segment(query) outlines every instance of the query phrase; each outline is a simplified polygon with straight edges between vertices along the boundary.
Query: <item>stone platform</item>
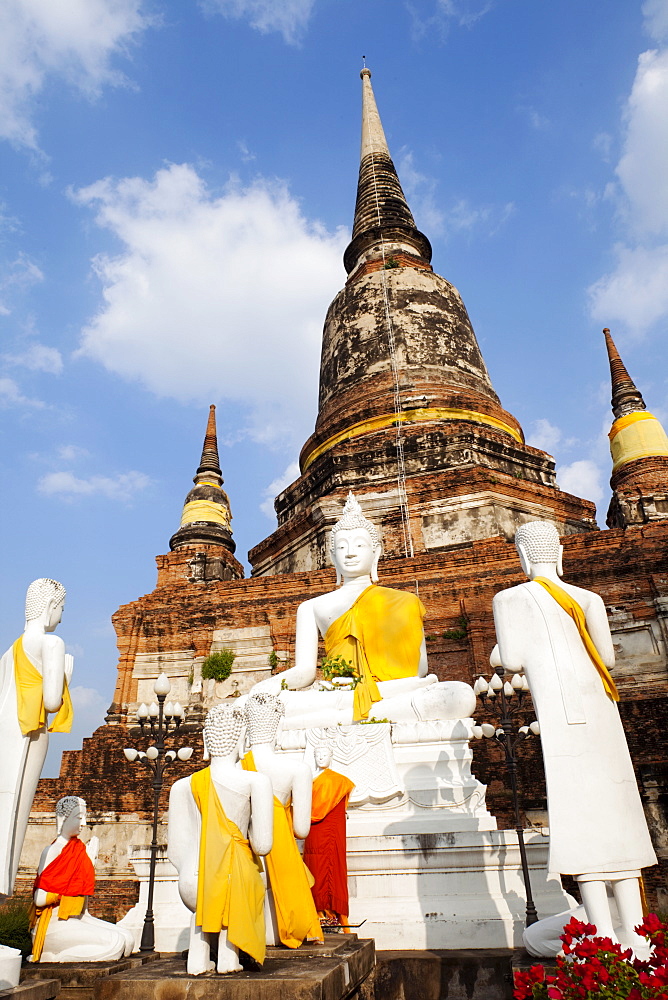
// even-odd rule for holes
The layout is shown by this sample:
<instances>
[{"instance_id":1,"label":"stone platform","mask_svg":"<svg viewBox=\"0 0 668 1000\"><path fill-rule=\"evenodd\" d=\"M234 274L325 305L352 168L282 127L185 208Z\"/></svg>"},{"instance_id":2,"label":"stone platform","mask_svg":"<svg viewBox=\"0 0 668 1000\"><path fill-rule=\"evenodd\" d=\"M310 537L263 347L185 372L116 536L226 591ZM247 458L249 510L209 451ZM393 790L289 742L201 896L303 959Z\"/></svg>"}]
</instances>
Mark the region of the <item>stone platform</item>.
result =
<instances>
[{"instance_id":1,"label":"stone platform","mask_svg":"<svg viewBox=\"0 0 668 1000\"><path fill-rule=\"evenodd\" d=\"M156 953L147 955L134 955L114 961L67 963L24 963L21 970L21 980L19 989L25 985L57 982L59 1000L96 1000L100 982L113 975L140 968L144 965L150 964L160 957ZM46 996L55 996L55 993L38 995L18 994L16 1000L45 1000ZM16 996L11 992L9 996Z\"/></svg>"},{"instance_id":2,"label":"stone platform","mask_svg":"<svg viewBox=\"0 0 668 1000\"><path fill-rule=\"evenodd\" d=\"M373 972L363 984L359 992L359 1000L512 1000L512 970L513 952L508 949L487 949L489 950L429 951L381 951L376 953L376 965Z\"/></svg>"},{"instance_id":3,"label":"stone platform","mask_svg":"<svg viewBox=\"0 0 668 1000\"><path fill-rule=\"evenodd\" d=\"M223 1000L342 1000L359 996L358 989L374 968L375 952L373 940L358 940L355 935L326 934L324 946L308 945L295 950L269 947L263 968L224 976L212 973L194 977L187 974L185 957L179 956L162 956L157 961L141 967L128 969L99 981L95 993L95 1000L184 1000L208 1000L211 996Z\"/></svg>"},{"instance_id":4,"label":"stone platform","mask_svg":"<svg viewBox=\"0 0 668 1000\"><path fill-rule=\"evenodd\" d=\"M60 981L57 979L25 979L16 987L0 990L0 997L4 1000L52 1000L60 993Z\"/></svg>"}]
</instances>

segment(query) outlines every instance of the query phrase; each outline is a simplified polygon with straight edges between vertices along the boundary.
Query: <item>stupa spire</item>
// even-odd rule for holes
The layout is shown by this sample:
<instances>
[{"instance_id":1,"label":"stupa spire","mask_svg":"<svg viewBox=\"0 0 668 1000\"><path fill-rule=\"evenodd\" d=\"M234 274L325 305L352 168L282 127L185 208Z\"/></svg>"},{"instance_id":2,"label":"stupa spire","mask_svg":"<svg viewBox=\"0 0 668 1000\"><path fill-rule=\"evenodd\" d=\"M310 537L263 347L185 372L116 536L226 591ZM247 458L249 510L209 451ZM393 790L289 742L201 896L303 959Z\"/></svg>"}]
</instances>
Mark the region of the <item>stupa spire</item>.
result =
<instances>
[{"instance_id":1,"label":"stupa spire","mask_svg":"<svg viewBox=\"0 0 668 1000\"><path fill-rule=\"evenodd\" d=\"M359 264L380 258L383 263L395 259L397 254L411 257L413 267L418 260L427 267L431 259L431 246L426 236L418 231L400 183L387 143L371 84L371 71L365 66L361 71L362 87L362 128L360 166L352 238L344 256L344 264L348 273L355 272Z\"/></svg>"},{"instance_id":2,"label":"stupa spire","mask_svg":"<svg viewBox=\"0 0 668 1000\"><path fill-rule=\"evenodd\" d=\"M223 481L218 452L215 410L216 406L211 403L200 464L193 482L197 483L215 480L215 485L221 486Z\"/></svg>"},{"instance_id":3,"label":"stupa spire","mask_svg":"<svg viewBox=\"0 0 668 1000\"><path fill-rule=\"evenodd\" d=\"M603 333L605 338L611 374L612 392L611 402L614 416L618 418L633 412L638 412L646 409L646 405L640 392L635 385L622 361L608 328L604 328Z\"/></svg>"}]
</instances>

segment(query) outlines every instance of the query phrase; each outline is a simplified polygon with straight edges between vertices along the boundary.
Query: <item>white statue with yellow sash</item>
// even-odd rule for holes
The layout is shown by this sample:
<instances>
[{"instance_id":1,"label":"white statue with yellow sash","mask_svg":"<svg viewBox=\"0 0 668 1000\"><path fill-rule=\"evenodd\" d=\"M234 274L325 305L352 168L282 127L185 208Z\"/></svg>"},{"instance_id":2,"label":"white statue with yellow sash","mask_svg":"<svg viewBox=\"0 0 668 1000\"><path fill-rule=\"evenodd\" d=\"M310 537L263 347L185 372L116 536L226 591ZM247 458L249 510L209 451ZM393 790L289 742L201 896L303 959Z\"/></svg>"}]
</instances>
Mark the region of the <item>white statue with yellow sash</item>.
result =
<instances>
[{"instance_id":1,"label":"white statue with yellow sash","mask_svg":"<svg viewBox=\"0 0 668 1000\"><path fill-rule=\"evenodd\" d=\"M244 713L235 707L219 705L209 711L204 728L205 751L211 758L210 766L174 783L170 792L168 834L168 857L179 873L179 892L184 903L193 913L187 964L188 974L198 975L215 969L210 957L211 937L218 936L218 956L216 968L220 974L242 971L238 953L241 949L261 965L265 958L264 884L254 855L268 855L273 845L273 793L270 779L264 774L247 772L238 767L241 738L245 720Z\"/></svg>"},{"instance_id":2,"label":"white statue with yellow sash","mask_svg":"<svg viewBox=\"0 0 668 1000\"><path fill-rule=\"evenodd\" d=\"M460 681L442 682L429 673L423 627L424 607L416 593L379 586L377 570L383 544L375 525L365 517L356 498L350 492L340 520L333 526L329 550L337 573L339 588L301 603L297 612L294 667L256 685L253 690L279 694L285 706L285 729L305 729L350 723L374 718L413 723L418 721L467 718L476 707L472 687ZM326 690L323 684L315 684L316 690L308 690L316 680L319 635L323 635L326 657L341 657L351 664L360 682L353 689Z\"/></svg>"},{"instance_id":3,"label":"white statue with yellow sash","mask_svg":"<svg viewBox=\"0 0 668 1000\"><path fill-rule=\"evenodd\" d=\"M530 582L497 593L493 603L497 643L491 662L526 675L539 721L547 787L550 840L549 871L577 878L589 922L596 925L599 935L616 939L606 892L606 880L612 884L625 944L640 948L647 943L633 932L642 917L640 881L641 869L656 862L617 705L619 698L610 670L614 667L614 651L605 607L599 595L560 581L562 549L556 527L549 522L535 520L518 528L515 540L522 566Z\"/></svg>"},{"instance_id":4,"label":"white statue with yellow sash","mask_svg":"<svg viewBox=\"0 0 668 1000\"><path fill-rule=\"evenodd\" d=\"M53 633L61 620L66 590L58 581L42 578L31 583L26 594L26 621L24 633L0 659L0 731L2 735L2 766L0 770L0 896L12 893L33 799L47 752L50 732L70 732L73 714L68 685L73 669L73 657L66 653L64 641ZM47 716L51 713L58 713L50 723Z\"/></svg>"}]
</instances>

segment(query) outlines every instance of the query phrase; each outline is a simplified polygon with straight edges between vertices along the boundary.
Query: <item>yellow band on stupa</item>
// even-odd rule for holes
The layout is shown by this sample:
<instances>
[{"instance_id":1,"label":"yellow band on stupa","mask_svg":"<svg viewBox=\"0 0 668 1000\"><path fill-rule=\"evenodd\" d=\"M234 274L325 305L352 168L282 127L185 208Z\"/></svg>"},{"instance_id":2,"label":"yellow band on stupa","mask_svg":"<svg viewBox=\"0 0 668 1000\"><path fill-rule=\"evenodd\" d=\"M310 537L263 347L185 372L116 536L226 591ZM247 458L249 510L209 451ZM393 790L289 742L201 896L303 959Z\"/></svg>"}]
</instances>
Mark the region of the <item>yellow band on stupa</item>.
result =
<instances>
[{"instance_id":1,"label":"yellow band on stupa","mask_svg":"<svg viewBox=\"0 0 668 1000\"><path fill-rule=\"evenodd\" d=\"M193 500L184 505L181 521L181 526L195 522L204 521L223 525L225 526L229 525L230 519L230 513L220 504L212 501L202 500Z\"/></svg>"},{"instance_id":2,"label":"yellow band on stupa","mask_svg":"<svg viewBox=\"0 0 668 1000\"><path fill-rule=\"evenodd\" d=\"M521 444L523 440L521 432L495 417L476 411L452 408L426 407L402 411L400 414L387 414L356 423L334 435L311 451L304 461L302 471L306 470L318 457L342 441L387 428L397 423L412 423L431 422L440 420L451 421L470 421L487 425L510 435Z\"/></svg>"},{"instance_id":3,"label":"yellow band on stupa","mask_svg":"<svg viewBox=\"0 0 668 1000\"><path fill-rule=\"evenodd\" d=\"M613 462L613 472L626 463L642 458L656 456L668 456L668 437L660 422L647 410L628 414L615 420L609 433L611 454Z\"/></svg>"}]
</instances>

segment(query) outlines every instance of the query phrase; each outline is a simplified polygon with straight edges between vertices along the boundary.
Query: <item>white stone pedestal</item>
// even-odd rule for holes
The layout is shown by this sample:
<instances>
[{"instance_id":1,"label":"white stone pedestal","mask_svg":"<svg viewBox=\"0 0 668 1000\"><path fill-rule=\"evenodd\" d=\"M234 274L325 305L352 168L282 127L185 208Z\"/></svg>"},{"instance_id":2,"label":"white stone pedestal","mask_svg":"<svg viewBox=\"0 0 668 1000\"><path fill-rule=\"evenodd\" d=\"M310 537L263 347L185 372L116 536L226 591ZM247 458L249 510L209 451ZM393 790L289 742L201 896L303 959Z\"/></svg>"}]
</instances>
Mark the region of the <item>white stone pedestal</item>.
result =
<instances>
[{"instance_id":1,"label":"white stone pedestal","mask_svg":"<svg viewBox=\"0 0 668 1000\"><path fill-rule=\"evenodd\" d=\"M526 897L516 832L490 830L479 832L456 832L367 836L349 835L347 844L351 925L366 921L357 933L374 938L377 950L482 949L521 946L525 919ZM525 835L533 896L540 918L561 912L577 904L556 879L548 880L546 868L549 838L540 833L526 831Z\"/></svg>"},{"instance_id":2,"label":"white stone pedestal","mask_svg":"<svg viewBox=\"0 0 668 1000\"><path fill-rule=\"evenodd\" d=\"M377 950L397 950L510 948L521 944L527 901L515 831L498 831L496 821L485 806L486 788L471 774L472 719L408 723L347 726L307 730L285 730L280 739L284 752L312 759L315 747L325 742L333 751L332 767L356 782L347 813L347 846L351 925L363 922L358 934L375 938ZM544 833L525 832L534 900L540 917L552 915L576 905L557 880L547 878L548 838Z\"/></svg>"},{"instance_id":3,"label":"white stone pedestal","mask_svg":"<svg viewBox=\"0 0 668 1000\"><path fill-rule=\"evenodd\" d=\"M191 913L181 900L178 890L178 872L164 854L165 849L161 847L156 860L156 872L153 903L155 938L155 950L164 953L175 952L180 953L188 948ZM129 860L139 880L139 902L117 923L133 932L135 936L135 952L139 949L148 900L148 888L150 861L150 851L148 847L132 848Z\"/></svg>"}]
</instances>

